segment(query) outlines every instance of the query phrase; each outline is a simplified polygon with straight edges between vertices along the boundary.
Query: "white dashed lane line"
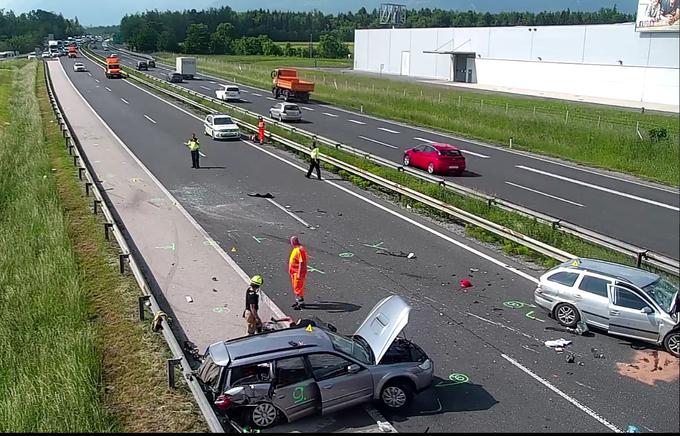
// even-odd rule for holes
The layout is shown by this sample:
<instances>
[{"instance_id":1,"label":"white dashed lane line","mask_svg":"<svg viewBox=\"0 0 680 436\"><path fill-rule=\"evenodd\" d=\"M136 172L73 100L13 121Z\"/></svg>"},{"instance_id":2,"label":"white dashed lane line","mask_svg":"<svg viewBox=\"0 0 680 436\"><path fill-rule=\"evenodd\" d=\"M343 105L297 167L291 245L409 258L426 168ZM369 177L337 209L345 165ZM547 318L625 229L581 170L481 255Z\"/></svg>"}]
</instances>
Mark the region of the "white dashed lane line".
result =
<instances>
[{"instance_id":1,"label":"white dashed lane line","mask_svg":"<svg viewBox=\"0 0 680 436\"><path fill-rule=\"evenodd\" d=\"M461 152L479 157L481 158L488 159L491 157L480 153L479 153L468 151L469 150L460 149ZM419 141L434 144L438 143L439 142L419 137L415 137L412 139Z\"/></svg>"},{"instance_id":2,"label":"white dashed lane line","mask_svg":"<svg viewBox=\"0 0 680 436\"><path fill-rule=\"evenodd\" d=\"M330 117L337 117L339 116L331 113L324 112L323 114Z\"/></svg>"},{"instance_id":3,"label":"white dashed lane line","mask_svg":"<svg viewBox=\"0 0 680 436\"><path fill-rule=\"evenodd\" d=\"M143 116L151 122L155 124L157 123L157 122L148 116L146 115Z\"/></svg>"},{"instance_id":4,"label":"white dashed lane line","mask_svg":"<svg viewBox=\"0 0 680 436\"><path fill-rule=\"evenodd\" d=\"M252 95L259 97L263 96L262 95L258 93L252 93Z\"/></svg>"},{"instance_id":5,"label":"white dashed lane line","mask_svg":"<svg viewBox=\"0 0 680 436\"><path fill-rule=\"evenodd\" d=\"M366 123L359 121L351 119L348 119L348 121L353 123L361 125L365 125Z\"/></svg>"},{"instance_id":6,"label":"white dashed lane line","mask_svg":"<svg viewBox=\"0 0 680 436\"><path fill-rule=\"evenodd\" d=\"M271 97L265 97L269 100L275 101L277 100Z\"/></svg>"},{"instance_id":7,"label":"white dashed lane line","mask_svg":"<svg viewBox=\"0 0 680 436\"><path fill-rule=\"evenodd\" d=\"M358 137L367 141L375 143L381 145L391 148L396 149L398 149L398 147L393 145L382 142L377 140L362 136L360 136Z\"/></svg>"},{"instance_id":8,"label":"white dashed lane line","mask_svg":"<svg viewBox=\"0 0 680 436\"><path fill-rule=\"evenodd\" d=\"M130 103L126 100L122 98L120 98L124 103L129 105Z\"/></svg>"},{"instance_id":9,"label":"white dashed lane line","mask_svg":"<svg viewBox=\"0 0 680 436\"><path fill-rule=\"evenodd\" d=\"M585 207L585 206L579 203L568 200L549 194L530 188L518 184L512 183L514 182L505 181L506 184L522 189L542 195L551 198L564 202L581 207Z\"/></svg>"},{"instance_id":10,"label":"white dashed lane line","mask_svg":"<svg viewBox=\"0 0 680 436\"><path fill-rule=\"evenodd\" d=\"M400 132L390 129L382 127L379 127L378 130L381 130L389 133L396 134L400 133Z\"/></svg>"},{"instance_id":11,"label":"white dashed lane line","mask_svg":"<svg viewBox=\"0 0 680 436\"><path fill-rule=\"evenodd\" d=\"M201 85L200 84L200 88L210 91L211 89L205 86Z\"/></svg>"},{"instance_id":12,"label":"white dashed lane line","mask_svg":"<svg viewBox=\"0 0 680 436\"><path fill-rule=\"evenodd\" d=\"M304 107L301 107L305 110L310 111L314 111L314 109L312 108L302 106Z\"/></svg>"},{"instance_id":13,"label":"white dashed lane line","mask_svg":"<svg viewBox=\"0 0 680 436\"><path fill-rule=\"evenodd\" d=\"M112 92L110 88L106 87L105 88L106 90L110 92Z\"/></svg>"},{"instance_id":14,"label":"white dashed lane line","mask_svg":"<svg viewBox=\"0 0 680 436\"><path fill-rule=\"evenodd\" d=\"M100 81L99 80L95 78L95 80L98 84Z\"/></svg>"}]
</instances>

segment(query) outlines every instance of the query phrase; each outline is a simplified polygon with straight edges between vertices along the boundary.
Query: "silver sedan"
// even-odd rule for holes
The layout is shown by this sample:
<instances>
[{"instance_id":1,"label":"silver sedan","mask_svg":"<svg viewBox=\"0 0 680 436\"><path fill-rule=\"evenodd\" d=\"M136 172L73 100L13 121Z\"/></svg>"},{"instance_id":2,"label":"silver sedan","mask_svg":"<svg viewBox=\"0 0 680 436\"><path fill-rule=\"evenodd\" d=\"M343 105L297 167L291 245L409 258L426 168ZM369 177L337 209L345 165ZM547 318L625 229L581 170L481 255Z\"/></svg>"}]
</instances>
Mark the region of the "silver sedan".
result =
<instances>
[{"instance_id":1,"label":"silver sedan","mask_svg":"<svg viewBox=\"0 0 680 436\"><path fill-rule=\"evenodd\" d=\"M287 103L278 103L271 107L269 112L272 119L277 119L280 121L301 121L302 117L302 113L299 106L295 104Z\"/></svg>"}]
</instances>

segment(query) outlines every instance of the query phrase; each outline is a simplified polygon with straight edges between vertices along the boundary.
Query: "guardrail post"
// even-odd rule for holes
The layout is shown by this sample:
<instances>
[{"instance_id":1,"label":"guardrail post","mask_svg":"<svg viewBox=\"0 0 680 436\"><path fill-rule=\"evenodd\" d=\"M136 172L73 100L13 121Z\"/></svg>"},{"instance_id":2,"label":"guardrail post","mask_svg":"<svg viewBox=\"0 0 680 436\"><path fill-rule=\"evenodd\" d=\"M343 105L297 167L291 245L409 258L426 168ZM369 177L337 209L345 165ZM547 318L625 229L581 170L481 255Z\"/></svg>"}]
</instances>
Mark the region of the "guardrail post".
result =
<instances>
[{"instance_id":1,"label":"guardrail post","mask_svg":"<svg viewBox=\"0 0 680 436\"><path fill-rule=\"evenodd\" d=\"M97 205L101 203L101 200L96 199L94 200L93 201L93 214L97 214L98 209Z\"/></svg>"},{"instance_id":2,"label":"guardrail post","mask_svg":"<svg viewBox=\"0 0 680 436\"><path fill-rule=\"evenodd\" d=\"M122 253L124 254L119 254L119 266L120 274L124 274L125 270L124 266L124 261L125 259L129 259L129 253Z\"/></svg>"},{"instance_id":3,"label":"guardrail post","mask_svg":"<svg viewBox=\"0 0 680 436\"><path fill-rule=\"evenodd\" d=\"M170 359L167 359L168 381L168 386L171 388L175 388L175 368L180 364L182 359L180 358L174 358Z\"/></svg>"},{"instance_id":4,"label":"guardrail post","mask_svg":"<svg viewBox=\"0 0 680 436\"><path fill-rule=\"evenodd\" d=\"M150 295L146 295L138 297L139 321L144 321L145 319L145 306L150 299Z\"/></svg>"},{"instance_id":5,"label":"guardrail post","mask_svg":"<svg viewBox=\"0 0 680 436\"><path fill-rule=\"evenodd\" d=\"M83 173L85 169L84 167L80 167L79 166L78 171L79 180L83 180Z\"/></svg>"},{"instance_id":6,"label":"guardrail post","mask_svg":"<svg viewBox=\"0 0 680 436\"><path fill-rule=\"evenodd\" d=\"M105 224L104 222L104 227L105 239L108 240L110 239L109 234L109 229L113 228L113 224L111 223L106 222Z\"/></svg>"},{"instance_id":7,"label":"guardrail post","mask_svg":"<svg viewBox=\"0 0 680 436\"><path fill-rule=\"evenodd\" d=\"M90 182L86 182L85 185L85 190L86 196L89 196L90 192L90 188L92 185L92 183Z\"/></svg>"},{"instance_id":8,"label":"guardrail post","mask_svg":"<svg viewBox=\"0 0 680 436\"><path fill-rule=\"evenodd\" d=\"M72 155L72 153L74 146L70 144L68 146L69 151L69 155Z\"/></svg>"},{"instance_id":9,"label":"guardrail post","mask_svg":"<svg viewBox=\"0 0 680 436\"><path fill-rule=\"evenodd\" d=\"M69 146L70 135L66 135L64 136L65 142L65 146Z\"/></svg>"},{"instance_id":10,"label":"guardrail post","mask_svg":"<svg viewBox=\"0 0 680 436\"><path fill-rule=\"evenodd\" d=\"M73 165L76 166L77 166L77 161L79 157L78 155L74 155L73 158Z\"/></svg>"},{"instance_id":11,"label":"guardrail post","mask_svg":"<svg viewBox=\"0 0 680 436\"><path fill-rule=\"evenodd\" d=\"M638 268L642 267L641 266L642 259L643 257L646 258L646 255L648 251L649 250L645 250L637 253L637 258L636 263Z\"/></svg>"}]
</instances>

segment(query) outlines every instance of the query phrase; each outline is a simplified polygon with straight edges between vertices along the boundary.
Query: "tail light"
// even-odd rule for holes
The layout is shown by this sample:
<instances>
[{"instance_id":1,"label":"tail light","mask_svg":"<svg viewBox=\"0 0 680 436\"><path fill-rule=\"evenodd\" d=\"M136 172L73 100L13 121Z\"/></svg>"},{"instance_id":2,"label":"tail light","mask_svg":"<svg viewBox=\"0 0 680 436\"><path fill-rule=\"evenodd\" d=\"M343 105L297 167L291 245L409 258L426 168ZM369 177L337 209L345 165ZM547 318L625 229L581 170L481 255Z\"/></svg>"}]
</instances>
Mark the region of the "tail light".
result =
<instances>
[{"instance_id":1,"label":"tail light","mask_svg":"<svg viewBox=\"0 0 680 436\"><path fill-rule=\"evenodd\" d=\"M217 398L214 403L217 409L222 410L226 410L232 405L232 401L230 397L228 395L222 394L217 397Z\"/></svg>"}]
</instances>

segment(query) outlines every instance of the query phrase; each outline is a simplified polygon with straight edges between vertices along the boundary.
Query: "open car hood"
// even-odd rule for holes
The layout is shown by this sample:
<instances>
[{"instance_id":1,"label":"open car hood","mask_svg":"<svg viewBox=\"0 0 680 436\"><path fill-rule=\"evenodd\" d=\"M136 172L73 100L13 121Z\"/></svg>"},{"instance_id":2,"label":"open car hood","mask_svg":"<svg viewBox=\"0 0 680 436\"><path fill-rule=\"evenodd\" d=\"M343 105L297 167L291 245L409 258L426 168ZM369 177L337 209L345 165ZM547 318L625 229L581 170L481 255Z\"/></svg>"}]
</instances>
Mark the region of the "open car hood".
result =
<instances>
[{"instance_id":1,"label":"open car hood","mask_svg":"<svg viewBox=\"0 0 680 436\"><path fill-rule=\"evenodd\" d=\"M379 363L393 342L408 322L408 318L411 308L400 296L395 295L391 295L378 302L370 312L367 317L357 330L354 335L362 337L370 346L375 358L375 364Z\"/></svg>"}]
</instances>

